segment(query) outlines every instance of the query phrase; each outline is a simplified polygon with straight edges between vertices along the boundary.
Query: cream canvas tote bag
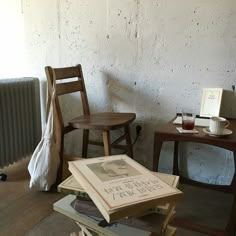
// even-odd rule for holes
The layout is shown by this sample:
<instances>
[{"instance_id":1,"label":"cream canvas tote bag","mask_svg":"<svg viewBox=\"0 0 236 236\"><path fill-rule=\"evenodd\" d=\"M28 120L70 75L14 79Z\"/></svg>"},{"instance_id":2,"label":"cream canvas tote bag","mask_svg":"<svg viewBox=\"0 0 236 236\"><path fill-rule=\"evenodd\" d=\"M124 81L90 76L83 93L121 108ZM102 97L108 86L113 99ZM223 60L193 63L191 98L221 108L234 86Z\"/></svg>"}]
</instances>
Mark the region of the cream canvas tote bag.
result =
<instances>
[{"instance_id":1,"label":"cream canvas tote bag","mask_svg":"<svg viewBox=\"0 0 236 236\"><path fill-rule=\"evenodd\" d=\"M60 141L56 141L56 135L55 130L57 116L55 106L55 98L56 92L55 85L53 85L52 90L51 99L48 95L47 102L47 113L48 111L45 128L41 140L35 150L28 165L28 169L31 177L30 182L30 187L35 189L45 191L49 191L51 187L56 181L58 168L59 168L60 160L59 152L60 148ZM51 87L50 83L47 85Z\"/></svg>"}]
</instances>

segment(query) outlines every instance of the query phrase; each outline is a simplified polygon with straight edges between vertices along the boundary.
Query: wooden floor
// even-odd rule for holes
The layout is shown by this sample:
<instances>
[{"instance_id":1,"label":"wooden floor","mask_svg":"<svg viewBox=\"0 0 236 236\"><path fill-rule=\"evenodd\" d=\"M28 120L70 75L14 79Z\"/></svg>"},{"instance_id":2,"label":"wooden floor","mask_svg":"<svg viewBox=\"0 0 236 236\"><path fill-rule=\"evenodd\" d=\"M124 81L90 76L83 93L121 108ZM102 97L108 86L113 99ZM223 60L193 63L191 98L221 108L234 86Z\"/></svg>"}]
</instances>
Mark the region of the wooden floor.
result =
<instances>
[{"instance_id":1,"label":"wooden floor","mask_svg":"<svg viewBox=\"0 0 236 236\"><path fill-rule=\"evenodd\" d=\"M24 235L36 224L38 223L47 216L53 211L52 206L54 202L63 197L63 195L56 192L43 192L33 191L29 189L29 175L27 170L28 160L26 159L6 168L1 171L8 175L7 182L0 181L0 236L4 236L15 235L19 236Z\"/></svg>"},{"instance_id":2,"label":"wooden floor","mask_svg":"<svg viewBox=\"0 0 236 236\"><path fill-rule=\"evenodd\" d=\"M34 191L29 189L29 175L27 170L28 160L26 159L2 170L8 175L7 182L0 181L0 236L23 236L33 228L37 224L53 212L53 203L59 199L65 196L56 192L44 192ZM190 186L180 185L181 189L184 193L184 199L177 206L177 218L184 219L208 226L220 228L220 229L224 228L227 222L231 207L232 201L232 195L221 193L214 191L204 190ZM198 235L203 235L188 231L184 234L179 227L177 235L183 236ZM48 228L52 230L50 225ZM68 232L72 232L69 229Z\"/></svg>"}]
</instances>

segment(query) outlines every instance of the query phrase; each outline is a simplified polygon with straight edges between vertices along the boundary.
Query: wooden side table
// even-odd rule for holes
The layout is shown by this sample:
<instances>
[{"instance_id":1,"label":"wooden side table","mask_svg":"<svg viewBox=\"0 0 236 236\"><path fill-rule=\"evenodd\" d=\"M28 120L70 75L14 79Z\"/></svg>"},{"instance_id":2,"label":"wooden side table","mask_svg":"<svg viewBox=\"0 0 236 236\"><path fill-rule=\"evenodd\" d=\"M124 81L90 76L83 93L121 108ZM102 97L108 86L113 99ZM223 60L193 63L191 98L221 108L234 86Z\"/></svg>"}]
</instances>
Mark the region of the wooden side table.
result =
<instances>
[{"instance_id":1,"label":"wooden side table","mask_svg":"<svg viewBox=\"0 0 236 236\"><path fill-rule=\"evenodd\" d=\"M159 160L162 146L163 142L174 141L174 148L173 171L173 175L180 175L179 171L178 160L179 157L178 152L179 142L192 142L206 144L215 146L220 147L233 152L234 158L234 164L235 170L234 175L232 181L230 185L214 185L200 182L192 180L182 176L179 177L182 183L192 184L195 185L225 192L231 192L234 196L234 200L229 220L225 230L227 234L232 236L236 234L236 119L230 119L230 126L227 128L233 131L231 135L218 138L209 136L202 131L202 127L195 127L200 132L196 134L184 134L177 131L176 127L181 125L176 125L172 124L175 118L159 129L155 131L154 137L153 162L153 171L158 171Z\"/></svg>"}]
</instances>

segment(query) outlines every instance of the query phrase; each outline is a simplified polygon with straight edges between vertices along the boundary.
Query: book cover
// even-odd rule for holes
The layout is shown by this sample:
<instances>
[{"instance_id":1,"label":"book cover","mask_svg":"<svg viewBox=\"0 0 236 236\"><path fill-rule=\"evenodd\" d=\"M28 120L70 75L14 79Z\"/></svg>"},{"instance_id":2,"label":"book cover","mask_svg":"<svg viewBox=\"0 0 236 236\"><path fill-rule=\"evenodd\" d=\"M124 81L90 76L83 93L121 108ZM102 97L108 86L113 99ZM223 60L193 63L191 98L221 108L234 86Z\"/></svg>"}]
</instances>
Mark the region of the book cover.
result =
<instances>
[{"instance_id":1,"label":"book cover","mask_svg":"<svg viewBox=\"0 0 236 236\"><path fill-rule=\"evenodd\" d=\"M59 192L67 194L73 194L79 197L87 199L90 199L89 195L86 192L78 181L71 175L57 186L58 193Z\"/></svg>"},{"instance_id":2,"label":"book cover","mask_svg":"<svg viewBox=\"0 0 236 236\"><path fill-rule=\"evenodd\" d=\"M219 116L220 114L221 105L223 92L223 88L203 88L201 104L200 112L200 116L204 117Z\"/></svg>"},{"instance_id":3,"label":"book cover","mask_svg":"<svg viewBox=\"0 0 236 236\"><path fill-rule=\"evenodd\" d=\"M99 226L99 224L102 219L97 217L91 217L86 214L80 213L74 210L72 206L69 204L76 199L76 197L72 195L67 195L67 196L59 200L53 204L53 206L54 210L74 220L89 230L92 235L116 236L123 235L147 236L156 235L161 235L159 234L153 233L147 230L144 230L119 223L115 223L110 225L107 227L103 227ZM169 224L166 228L165 233L164 235L169 236L174 234L170 233L170 227ZM172 232L173 231L173 227L171 231Z\"/></svg>"},{"instance_id":4,"label":"book cover","mask_svg":"<svg viewBox=\"0 0 236 236\"><path fill-rule=\"evenodd\" d=\"M59 184L57 188L59 192L67 194L73 194L83 199L91 199L89 196L78 181L77 182L73 175L71 175L61 183ZM165 182L170 185L176 188L178 187L179 181L179 176L168 174L157 172L153 172L151 171L152 174L158 177ZM148 209L147 213L154 212L160 213L162 214L166 214L169 212L170 208L170 204L168 203L164 205L159 205L154 207L150 209Z\"/></svg>"},{"instance_id":5,"label":"book cover","mask_svg":"<svg viewBox=\"0 0 236 236\"><path fill-rule=\"evenodd\" d=\"M141 234L143 236L147 235L148 236L172 236L176 235L176 233L177 229L175 227L168 225L165 232L160 234L144 232L141 232ZM77 223L78 225L81 229L84 234L88 236L109 236L102 233L90 228L90 227L84 225L78 222ZM124 233L131 235L136 234L134 235L138 236L140 233L139 231L137 235L137 231L133 232L135 231L130 230ZM83 236L83 234L82 234L78 236Z\"/></svg>"},{"instance_id":6,"label":"book cover","mask_svg":"<svg viewBox=\"0 0 236 236\"><path fill-rule=\"evenodd\" d=\"M69 169L75 178L82 186L89 195L103 215L107 222L127 216L133 215L141 211L160 204L164 204L174 202L182 195L182 192L166 183L162 180L154 175L147 169L132 159L125 155L117 155L115 156L109 156L69 162Z\"/></svg>"},{"instance_id":7,"label":"book cover","mask_svg":"<svg viewBox=\"0 0 236 236\"><path fill-rule=\"evenodd\" d=\"M92 201L81 200L79 199L75 199L70 205L78 212L86 215L100 218L102 220L98 223L102 227L109 227L115 223L117 224L118 223L134 227L140 229L149 231L157 233L160 233L164 232L167 226L173 218L175 214L175 213L174 209L169 215L164 215L156 213L153 212L148 214L135 217L128 217L116 220L116 221L111 223L107 223L104 219L102 214L101 213Z\"/></svg>"}]
</instances>

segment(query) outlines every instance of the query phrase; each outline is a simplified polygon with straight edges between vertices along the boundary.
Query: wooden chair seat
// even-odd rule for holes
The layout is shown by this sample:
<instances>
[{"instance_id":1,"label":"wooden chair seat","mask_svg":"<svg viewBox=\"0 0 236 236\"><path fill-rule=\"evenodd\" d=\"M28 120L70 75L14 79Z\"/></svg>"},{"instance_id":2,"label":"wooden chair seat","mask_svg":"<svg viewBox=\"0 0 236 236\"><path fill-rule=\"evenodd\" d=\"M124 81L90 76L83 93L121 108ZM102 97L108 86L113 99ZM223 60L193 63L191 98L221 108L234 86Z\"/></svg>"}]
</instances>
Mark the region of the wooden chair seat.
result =
<instances>
[{"instance_id":1,"label":"wooden chair seat","mask_svg":"<svg viewBox=\"0 0 236 236\"><path fill-rule=\"evenodd\" d=\"M115 113L109 112L90 114L90 110L81 65L76 65L78 66L59 68L45 67L48 84L48 97L50 98L53 85L56 89L56 97L55 104L56 106L57 126L55 135L57 140L60 140L60 150L61 164L58 173L58 181L60 181L62 175L62 171L64 152L64 135L77 129L83 129L82 158L87 158L88 144L103 146L105 155L110 157L112 148L117 148L121 149L133 159L133 154L130 130L130 124L136 117L135 113ZM74 118L66 125L65 125L62 112L60 107L59 96L70 94L75 92L80 92L83 111L80 113L84 114ZM89 130L102 130L103 142L89 140ZM124 133L111 143L110 138L110 130L123 129ZM125 140L125 144L121 143ZM73 80L67 80L73 78Z\"/></svg>"},{"instance_id":2,"label":"wooden chair seat","mask_svg":"<svg viewBox=\"0 0 236 236\"><path fill-rule=\"evenodd\" d=\"M113 130L124 127L126 125L130 124L136 117L137 116L133 113L110 113L107 112L103 113L98 113L87 115L86 115L79 116L69 121L69 123L73 128L82 129L107 130Z\"/></svg>"}]
</instances>

